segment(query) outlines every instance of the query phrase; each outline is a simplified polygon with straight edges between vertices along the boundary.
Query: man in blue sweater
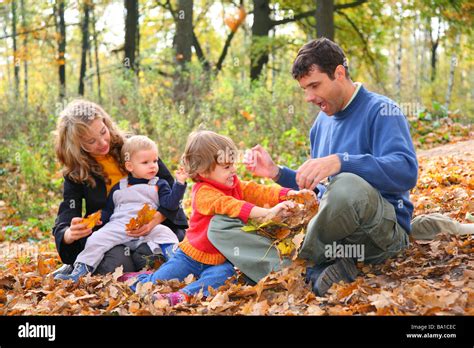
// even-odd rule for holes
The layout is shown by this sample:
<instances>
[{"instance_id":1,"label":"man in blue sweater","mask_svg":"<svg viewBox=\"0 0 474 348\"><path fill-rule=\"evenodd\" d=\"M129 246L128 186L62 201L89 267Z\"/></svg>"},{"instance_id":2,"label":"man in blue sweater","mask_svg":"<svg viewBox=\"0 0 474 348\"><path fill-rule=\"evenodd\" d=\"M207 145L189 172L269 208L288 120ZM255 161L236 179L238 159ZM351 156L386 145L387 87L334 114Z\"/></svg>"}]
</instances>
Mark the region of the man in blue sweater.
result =
<instances>
[{"instance_id":1,"label":"man in blue sweater","mask_svg":"<svg viewBox=\"0 0 474 348\"><path fill-rule=\"evenodd\" d=\"M314 262L315 267L308 267L306 276L316 294L323 296L334 282L354 280L357 274L356 260L371 263L379 263L395 255L408 246L408 237L413 206L409 199L409 190L416 185L418 165L406 118L395 102L386 97L368 91L359 83L355 83L350 79L347 60L341 48L329 39L321 38L308 43L301 48L293 64L292 74L304 91L306 100L320 107L320 111L310 131L311 157L295 171L283 166L277 166L266 151L259 145L253 148L254 160L248 167L254 175L271 178L284 187L315 190L320 200L320 210L308 226L305 238L299 253L300 257ZM269 271L278 269L281 265L272 257L277 257L276 253L271 254L265 265L257 258L265 247L265 242L253 235L242 237L255 239L243 241L241 236L229 246L232 235L217 233L218 229L210 228L208 237L225 256L252 279L256 281ZM239 255L231 255L230 246L238 245ZM216 227L221 227L225 221L215 220ZM326 186L320 183L327 178L330 183Z\"/></svg>"}]
</instances>

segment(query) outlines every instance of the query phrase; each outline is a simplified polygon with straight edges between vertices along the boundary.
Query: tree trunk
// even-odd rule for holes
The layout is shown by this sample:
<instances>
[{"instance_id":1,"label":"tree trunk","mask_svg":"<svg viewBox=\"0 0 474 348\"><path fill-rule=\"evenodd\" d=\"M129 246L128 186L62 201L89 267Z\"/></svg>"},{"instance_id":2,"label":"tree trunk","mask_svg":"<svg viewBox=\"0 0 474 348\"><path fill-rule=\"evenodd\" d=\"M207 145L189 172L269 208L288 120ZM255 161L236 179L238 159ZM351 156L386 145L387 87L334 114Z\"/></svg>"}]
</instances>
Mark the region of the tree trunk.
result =
<instances>
[{"instance_id":1,"label":"tree trunk","mask_svg":"<svg viewBox=\"0 0 474 348\"><path fill-rule=\"evenodd\" d=\"M59 23L58 30L59 28L58 58L59 68L58 72L59 76L59 94L61 100L66 96L66 71L65 67L66 59L65 55L66 51L66 30L64 12L65 14L65 0L57 0L58 10Z\"/></svg>"},{"instance_id":2,"label":"tree trunk","mask_svg":"<svg viewBox=\"0 0 474 348\"><path fill-rule=\"evenodd\" d=\"M270 63L271 69L271 86L272 90L273 90L276 79L277 71L276 62L275 51L273 47L273 45L270 50L270 57L271 65ZM276 30L274 26L271 31L271 38L274 39L275 39L276 35Z\"/></svg>"},{"instance_id":3,"label":"tree trunk","mask_svg":"<svg viewBox=\"0 0 474 348\"><path fill-rule=\"evenodd\" d=\"M264 65L267 64L269 58L268 45L268 38L270 29L274 26L270 18L270 11L269 0L253 0L254 8L253 13L254 17L252 27L251 59L251 67L250 74L251 80L256 80L260 75Z\"/></svg>"},{"instance_id":4,"label":"tree trunk","mask_svg":"<svg viewBox=\"0 0 474 348\"><path fill-rule=\"evenodd\" d=\"M14 71L15 89L14 91L15 95L15 99L18 99L19 95L19 88L20 80L19 76L20 70L20 58L18 57L17 44L16 32L17 28L17 15L16 11L17 9L16 0L13 0L11 5L12 19L12 24L13 46L13 57Z\"/></svg>"},{"instance_id":5,"label":"tree trunk","mask_svg":"<svg viewBox=\"0 0 474 348\"><path fill-rule=\"evenodd\" d=\"M437 35L436 39L433 39L432 34L431 25L430 28L431 50L431 79L432 83L435 80L436 76L437 55L437 49L439 45L440 33L441 22L439 20L438 24Z\"/></svg>"},{"instance_id":6,"label":"tree trunk","mask_svg":"<svg viewBox=\"0 0 474 348\"><path fill-rule=\"evenodd\" d=\"M124 52L125 50L124 64L125 68L132 69L138 75L137 55L139 32L139 7L138 0L125 0L125 7L127 12L125 22L125 39Z\"/></svg>"},{"instance_id":7,"label":"tree trunk","mask_svg":"<svg viewBox=\"0 0 474 348\"><path fill-rule=\"evenodd\" d=\"M27 108L28 104L28 64L27 57L28 49L27 42L28 44L27 37L26 33L23 37L23 59L24 77L23 75L24 81L24 107ZM21 0L20 4L21 8L21 12L22 22L23 31L26 30L26 12L24 2L24 0Z\"/></svg>"},{"instance_id":8,"label":"tree trunk","mask_svg":"<svg viewBox=\"0 0 474 348\"><path fill-rule=\"evenodd\" d=\"M418 15L417 13L414 19L413 37L414 47L414 62L415 62L413 75L415 80L414 92L416 101L418 104L420 100L419 95L420 95L419 90L420 71L419 56L419 47L418 49L419 40L417 35L417 31L419 26L419 22Z\"/></svg>"},{"instance_id":9,"label":"tree trunk","mask_svg":"<svg viewBox=\"0 0 474 348\"><path fill-rule=\"evenodd\" d=\"M428 80L428 72L426 61L429 43L427 42L429 42L428 38L430 34L427 28L424 28L423 33L423 43L421 47L422 51L421 50L420 66L421 78L422 86L424 82Z\"/></svg>"},{"instance_id":10,"label":"tree trunk","mask_svg":"<svg viewBox=\"0 0 474 348\"><path fill-rule=\"evenodd\" d=\"M175 102L182 102L186 96L189 89L189 77L186 76L186 66L191 60L193 40L193 0L178 0L178 4L176 20L176 32L173 44L175 51L175 61L177 65L175 73L175 81L173 89L173 93Z\"/></svg>"},{"instance_id":11,"label":"tree trunk","mask_svg":"<svg viewBox=\"0 0 474 348\"><path fill-rule=\"evenodd\" d=\"M435 80L436 76L437 55L437 53L438 41L431 46L431 80L432 82Z\"/></svg>"},{"instance_id":12,"label":"tree trunk","mask_svg":"<svg viewBox=\"0 0 474 348\"><path fill-rule=\"evenodd\" d=\"M87 79L88 88L92 93L93 91L93 74L92 72L93 66L92 51L91 42L89 39L88 43L87 58L87 62L86 71L88 66L91 72L85 78L86 81ZM89 34L90 32L90 19L89 21ZM90 39L90 34L89 37Z\"/></svg>"},{"instance_id":13,"label":"tree trunk","mask_svg":"<svg viewBox=\"0 0 474 348\"><path fill-rule=\"evenodd\" d=\"M3 14L4 14L3 23L3 28L4 36L7 36L9 22L8 24L8 12L5 11ZM12 83L11 68L9 64L6 65L7 73L7 78L8 84L6 85L11 85ZM4 40L3 43L5 52L8 52L9 49L7 40ZM6 98L7 97L9 93L9 89L4 89L5 93Z\"/></svg>"},{"instance_id":14,"label":"tree trunk","mask_svg":"<svg viewBox=\"0 0 474 348\"><path fill-rule=\"evenodd\" d=\"M173 44L175 49L176 55L176 61L181 68L184 68L186 64L191 61L191 56L192 52L191 48L193 44L193 0L178 0L177 18L176 27L176 33Z\"/></svg>"},{"instance_id":15,"label":"tree trunk","mask_svg":"<svg viewBox=\"0 0 474 348\"><path fill-rule=\"evenodd\" d=\"M397 98L397 102L401 102L402 79L402 52L403 36L402 34L403 26L402 11L400 10L399 26L398 30L398 34L399 36L398 41L397 58L396 63L397 75L396 80Z\"/></svg>"},{"instance_id":16,"label":"tree trunk","mask_svg":"<svg viewBox=\"0 0 474 348\"><path fill-rule=\"evenodd\" d=\"M315 16L316 20L317 37L325 37L331 40L334 40L334 0L316 0L316 8L317 8Z\"/></svg>"},{"instance_id":17,"label":"tree trunk","mask_svg":"<svg viewBox=\"0 0 474 348\"><path fill-rule=\"evenodd\" d=\"M89 1L85 0L83 6L82 34L82 46L81 61L79 81L79 87L78 91L79 95L84 96L84 79L87 66L87 53L89 45L89 16L90 6Z\"/></svg>"},{"instance_id":18,"label":"tree trunk","mask_svg":"<svg viewBox=\"0 0 474 348\"><path fill-rule=\"evenodd\" d=\"M455 39L455 44L453 48L453 52L451 57L450 68L449 78L448 83L448 87L447 91L445 104L446 108L446 110L449 110L452 93L453 87L454 85L455 69L457 65L457 49L459 45L460 41L460 33L458 32Z\"/></svg>"},{"instance_id":19,"label":"tree trunk","mask_svg":"<svg viewBox=\"0 0 474 348\"><path fill-rule=\"evenodd\" d=\"M98 42L97 38L96 21L94 7L91 8L92 24L92 30L94 46L95 60L96 73L97 83L97 87L98 93L99 103L102 103L101 93L101 89L100 68L99 62L98 47Z\"/></svg>"},{"instance_id":20,"label":"tree trunk","mask_svg":"<svg viewBox=\"0 0 474 348\"><path fill-rule=\"evenodd\" d=\"M334 12L344 9L356 7L366 2L368 0L356 0L349 3L334 5L334 1L317 1L318 9L314 9L294 15L290 18L285 18L281 20L272 20L270 17L270 11L269 0L253 0L253 12L254 18L252 28L251 59L251 79L254 80L258 78L264 66L268 61L269 57L268 43L269 35L269 31L276 26L293 22L314 16L317 11L321 11L319 15L322 19L318 22L321 27L320 33L332 39L334 36L334 22L333 18ZM323 5L319 6L320 2ZM328 12L332 9L331 13Z\"/></svg>"}]
</instances>

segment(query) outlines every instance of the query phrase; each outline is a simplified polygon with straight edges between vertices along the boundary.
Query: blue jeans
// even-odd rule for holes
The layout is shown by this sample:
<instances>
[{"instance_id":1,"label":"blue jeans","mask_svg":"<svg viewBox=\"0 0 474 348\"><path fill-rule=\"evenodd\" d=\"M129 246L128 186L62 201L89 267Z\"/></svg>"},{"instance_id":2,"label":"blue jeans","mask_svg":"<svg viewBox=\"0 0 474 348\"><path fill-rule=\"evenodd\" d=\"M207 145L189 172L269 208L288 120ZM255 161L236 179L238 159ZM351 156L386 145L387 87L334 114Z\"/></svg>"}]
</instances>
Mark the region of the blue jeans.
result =
<instances>
[{"instance_id":1,"label":"blue jeans","mask_svg":"<svg viewBox=\"0 0 474 348\"><path fill-rule=\"evenodd\" d=\"M166 261L167 261L172 258L177 251L178 249L178 243L168 243L164 244L160 244L160 246L161 248Z\"/></svg>"},{"instance_id":2,"label":"blue jeans","mask_svg":"<svg viewBox=\"0 0 474 348\"><path fill-rule=\"evenodd\" d=\"M157 271L152 274L143 274L138 276L137 282L131 289L135 289L137 283L156 282L158 280L166 280L177 279L182 282L187 275L192 274L198 279L180 290L188 295L192 295L198 293L202 288L204 296L209 296L208 287L216 289L224 284L227 279L235 274L234 266L228 261L218 265L210 265L204 264L193 259L188 256L179 248L172 258L162 265Z\"/></svg>"}]
</instances>

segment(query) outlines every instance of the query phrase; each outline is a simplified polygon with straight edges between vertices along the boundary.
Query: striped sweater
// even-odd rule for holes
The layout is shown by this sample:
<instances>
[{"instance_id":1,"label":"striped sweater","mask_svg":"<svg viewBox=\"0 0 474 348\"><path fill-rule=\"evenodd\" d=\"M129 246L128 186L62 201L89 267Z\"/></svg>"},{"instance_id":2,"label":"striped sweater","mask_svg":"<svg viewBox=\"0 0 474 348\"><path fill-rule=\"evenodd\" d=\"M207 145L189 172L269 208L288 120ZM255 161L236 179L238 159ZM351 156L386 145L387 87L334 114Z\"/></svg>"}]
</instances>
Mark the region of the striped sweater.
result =
<instances>
[{"instance_id":1,"label":"striped sweater","mask_svg":"<svg viewBox=\"0 0 474 348\"><path fill-rule=\"evenodd\" d=\"M267 186L248 181L241 181L235 176L233 187L231 187L200 177L200 181L193 186L192 193L192 212L190 220L190 226L186 233L186 237L180 244L181 250L187 255L193 259L204 264L215 265L225 262L225 258L211 243L208 239L207 233L211 218L215 215L225 215L235 218L239 218L245 223L247 222L250 212L254 206L265 207L271 207L281 202L281 197L287 194L290 189L274 186Z\"/></svg>"}]
</instances>

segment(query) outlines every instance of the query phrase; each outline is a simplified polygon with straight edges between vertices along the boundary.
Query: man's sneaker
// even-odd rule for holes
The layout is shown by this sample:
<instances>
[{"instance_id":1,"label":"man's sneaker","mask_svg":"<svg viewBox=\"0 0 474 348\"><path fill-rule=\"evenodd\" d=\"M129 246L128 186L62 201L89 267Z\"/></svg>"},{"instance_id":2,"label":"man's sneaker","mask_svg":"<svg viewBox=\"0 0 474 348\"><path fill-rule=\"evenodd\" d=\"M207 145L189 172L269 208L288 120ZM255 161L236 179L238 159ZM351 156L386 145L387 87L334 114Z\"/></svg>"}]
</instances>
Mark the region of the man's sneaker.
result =
<instances>
[{"instance_id":1,"label":"man's sneaker","mask_svg":"<svg viewBox=\"0 0 474 348\"><path fill-rule=\"evenodd\" d=\"M358 270L352 258L339 258L335 262L313 267L308 267L307 270L306 280L312 284L312 289L315 294L323 297L333 284L342 281L348 283L353 282L357 276Z\"/></svg>"},{"instance_id":2,"label":"man's sneaker","mask_svg":"<svg viewBox=\"0 0 474 348\"><path fill-rule=\"evenodd\" d=\"M74 282L78 282L79 278L80 278L85 275L92 272L92 267L89 266L83 263L77 262L74 265L74 269L71 274L59 274L54 277L54 279L59 280L73 280Z\"/></svg>"},{"instance_id":3,"label":"man's sneaker","mask_svg":"<svg viewBox=\"0 0 474 348\"><path fill-rule=\"evenodd\" d=\"M73 265L69 264L64 264L56 270L50 273L50 275L54 277L59 274L69 274L73 271L74 267Z\"/></svg>"}]
</instances>

